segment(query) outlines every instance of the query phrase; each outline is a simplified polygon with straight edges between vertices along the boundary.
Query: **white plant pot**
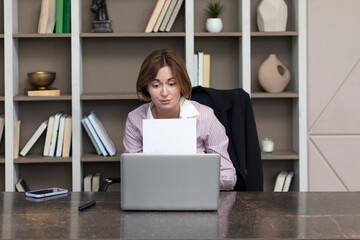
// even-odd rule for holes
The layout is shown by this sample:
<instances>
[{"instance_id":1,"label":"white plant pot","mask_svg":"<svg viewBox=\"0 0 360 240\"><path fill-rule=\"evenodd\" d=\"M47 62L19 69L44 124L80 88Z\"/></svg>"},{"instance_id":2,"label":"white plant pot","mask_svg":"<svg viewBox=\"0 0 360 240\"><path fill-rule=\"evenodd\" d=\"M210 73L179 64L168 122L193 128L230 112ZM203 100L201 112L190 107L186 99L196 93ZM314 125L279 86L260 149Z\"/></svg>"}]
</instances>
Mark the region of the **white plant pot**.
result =
<instances>
[{"instance_id":1,"label":"white plant pot","mask_svg":"<svg viewBox=\"0 0 360 240\"><path fill-rule=\"evenodd\" d=\"M222 19L220 18L208 18L206 22L206 30L209 32L221 32L221 31L223 27Z\"/></svg>"}]
</instances>

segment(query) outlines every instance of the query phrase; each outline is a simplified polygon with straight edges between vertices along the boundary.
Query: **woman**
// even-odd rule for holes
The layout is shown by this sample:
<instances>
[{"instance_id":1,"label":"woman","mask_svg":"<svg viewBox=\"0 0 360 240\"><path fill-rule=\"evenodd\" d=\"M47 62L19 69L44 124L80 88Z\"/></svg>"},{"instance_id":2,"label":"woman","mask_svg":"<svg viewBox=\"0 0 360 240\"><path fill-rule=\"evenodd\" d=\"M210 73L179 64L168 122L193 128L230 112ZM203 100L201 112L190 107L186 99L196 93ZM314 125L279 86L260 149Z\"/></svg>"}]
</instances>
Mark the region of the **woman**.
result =
<instances>
[{"instance_id":1,"label":"woman","mask_svg":"<svg viewBox=\"0 0 360 240\"><path fill-rule=\"evenodd\" d=\"M142 130L142 123L143 119L185 118L197 118L197 153L216 153L221 156L220 179L220 189L225 190L231 190L235 186L236 180L236 172L227 152L228 144L228 140L223 125L219 122L214 114L212 109L194 101L187 100L191 94L191 83L184 63L180 56L174 51L167 49L161 49L153 52L145 59L141 67L137 81L137 93L140 100L151 101L139 107L128 114L125 129L125 135L123 141L126 153L138 153L143 151Z\"/></svg>"}]
</instances>

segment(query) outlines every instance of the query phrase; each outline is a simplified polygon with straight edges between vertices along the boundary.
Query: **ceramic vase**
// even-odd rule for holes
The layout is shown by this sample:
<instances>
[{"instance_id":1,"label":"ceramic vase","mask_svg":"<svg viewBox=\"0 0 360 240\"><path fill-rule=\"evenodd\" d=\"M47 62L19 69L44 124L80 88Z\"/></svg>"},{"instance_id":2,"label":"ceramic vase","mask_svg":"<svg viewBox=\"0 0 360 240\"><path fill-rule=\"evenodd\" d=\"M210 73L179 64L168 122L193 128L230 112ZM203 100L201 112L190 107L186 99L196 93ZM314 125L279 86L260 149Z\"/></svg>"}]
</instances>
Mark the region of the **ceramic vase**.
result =
<instances>
[{"instance_id":1,"label":"ceramic vase","mask_svg":"<svg viewBox=\"0 0 360 240\"><path fill-rule=\"evenodd\" d=\"M273 31L286 31L287 20L288 16L288 9L286 4L284 0L262 0L259 5L257 9L257 22L259 30L260 31L266 31L264 32Z\"/></svg>"},{"instance_id":2,"label":"ceramic vase","mask_svg":"<svg viewBox=\"0 0 360 240\"><path fill-rule=\"evenodd\" d=\"M206 22L206 30L209 32L221 32L221 31L223 27L222 19L220 18L208 18Z\"/></svg>"},{"instance_id":3,"label":"ceramic vase","mask_svg":"<svg viewBox=\"0 0 360 240\"><path fill-rule=\"evenodd\" d=\"M270 54L269 56L261 65L258 72L258 77L259 83L263 89L267 92L272 93L279 93L285 90L290 80L290 73L288 69L279 61L276 55L277 54Z\"/></svg>"}]
</instances>

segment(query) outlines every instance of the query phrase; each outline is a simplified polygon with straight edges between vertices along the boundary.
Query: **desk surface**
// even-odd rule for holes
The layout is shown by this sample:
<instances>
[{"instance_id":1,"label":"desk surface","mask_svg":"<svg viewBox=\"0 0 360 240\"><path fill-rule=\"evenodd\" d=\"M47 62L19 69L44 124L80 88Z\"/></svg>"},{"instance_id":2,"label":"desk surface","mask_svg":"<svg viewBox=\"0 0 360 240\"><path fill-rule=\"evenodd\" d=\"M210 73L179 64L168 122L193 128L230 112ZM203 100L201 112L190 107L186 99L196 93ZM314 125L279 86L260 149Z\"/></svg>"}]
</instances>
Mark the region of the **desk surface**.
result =
<instances>
[{"instance_id":1,"label":"desk surface","mask_svg":"<svg viewBox=\"0 0 360 240\"><path fill-rule=\"evenodd\" d=\"M1 223L0 238L61 238L93 238L112 239L116 238L141 239L184 239L247 238L360 238L360 192L328 193L255 193L221 192L220 209L216 212L123 212L120 208L120 193L70 193L65 197L39 202L27 200L24 193L0 193L0 219ZM78 206L91 200L96 200L96 206L82 212L78 212Z\"/></svg>"}]
</instances>

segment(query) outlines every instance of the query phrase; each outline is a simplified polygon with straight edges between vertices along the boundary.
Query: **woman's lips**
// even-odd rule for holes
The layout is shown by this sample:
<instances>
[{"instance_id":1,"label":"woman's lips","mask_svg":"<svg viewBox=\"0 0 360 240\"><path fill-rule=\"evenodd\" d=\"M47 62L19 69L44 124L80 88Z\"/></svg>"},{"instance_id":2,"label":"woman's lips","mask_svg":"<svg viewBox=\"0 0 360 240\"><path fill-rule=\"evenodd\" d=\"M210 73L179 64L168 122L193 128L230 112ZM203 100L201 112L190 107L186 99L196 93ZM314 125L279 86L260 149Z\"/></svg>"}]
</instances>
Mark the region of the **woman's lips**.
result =
<instances>
[{"instance_id":1,"label":"woman's lips","mask_svg":"<svg viewBox=\"0 0 360 240\"><path fill-rule=\"evenodd\" d=\"M161 100L160 102L163 104L167 104L170 103L170 100Z\"/></svg>"}]
</instances>

